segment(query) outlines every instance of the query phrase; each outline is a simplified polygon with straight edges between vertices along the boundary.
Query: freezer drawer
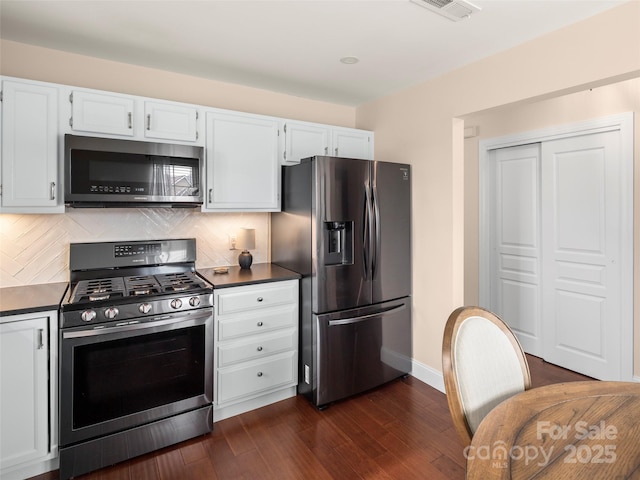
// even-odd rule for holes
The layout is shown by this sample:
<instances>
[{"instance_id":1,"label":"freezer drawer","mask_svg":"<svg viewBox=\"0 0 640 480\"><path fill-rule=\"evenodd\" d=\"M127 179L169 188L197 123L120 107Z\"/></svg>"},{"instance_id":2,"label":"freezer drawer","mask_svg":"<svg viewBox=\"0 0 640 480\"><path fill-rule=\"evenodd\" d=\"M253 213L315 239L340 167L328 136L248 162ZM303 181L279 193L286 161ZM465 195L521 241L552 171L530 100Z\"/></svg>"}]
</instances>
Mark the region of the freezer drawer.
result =
<instances>
[{"instance_id":1,"label":"freezer drawer","mask_svg":"<svg viewBox=\"0 0 640 480\"><path fill-rule=\"evenodd\" d=\"M316 332L315 370L312 376L316 386L313 390L313 402L319 406L371 389L410 372L412 352L411 337L411 299L408 297L394 301L386 302L367 307L314 316Z\"/></svg>"}]
</instances>

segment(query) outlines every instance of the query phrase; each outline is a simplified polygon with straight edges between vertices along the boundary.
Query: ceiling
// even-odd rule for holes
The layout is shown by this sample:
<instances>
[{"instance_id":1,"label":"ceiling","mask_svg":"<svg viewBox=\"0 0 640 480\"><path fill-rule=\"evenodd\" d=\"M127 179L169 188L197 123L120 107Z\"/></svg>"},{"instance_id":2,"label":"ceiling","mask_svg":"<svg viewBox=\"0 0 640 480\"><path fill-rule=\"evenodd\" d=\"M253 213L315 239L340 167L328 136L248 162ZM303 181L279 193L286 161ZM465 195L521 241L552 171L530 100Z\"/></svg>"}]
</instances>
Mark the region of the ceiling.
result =
<instances>
[{"instance_id":1,"label":"ceiling","mask_svg":"<svg viewBox=\"0 0 640 480\"><path fill-rule=\"evenodd\" d=\"M594 15L629 0L503 0L471 0L483 10L469 18L454 22L407 0L232 0L112 1L94 0L0 0L0 37L13 41L192 75L335 103L354 106L416 84ZM357 57L360 62L349 65L338 60L347 56Z\"/></svg>"}]
</instances>

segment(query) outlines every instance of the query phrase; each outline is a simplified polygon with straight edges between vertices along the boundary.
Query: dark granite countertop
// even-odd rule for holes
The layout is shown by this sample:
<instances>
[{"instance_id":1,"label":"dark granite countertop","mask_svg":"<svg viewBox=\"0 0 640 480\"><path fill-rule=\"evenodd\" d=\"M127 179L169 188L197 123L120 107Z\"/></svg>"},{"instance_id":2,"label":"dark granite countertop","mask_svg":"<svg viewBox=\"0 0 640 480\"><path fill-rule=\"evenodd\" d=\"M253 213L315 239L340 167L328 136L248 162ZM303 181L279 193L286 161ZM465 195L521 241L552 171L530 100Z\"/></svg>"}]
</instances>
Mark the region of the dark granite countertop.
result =
<instances>
[{"instance_id":1,"label":"dark granite countertop","mask_svg":"<svg viewBox=\"0 0 640 480\"><path fill-rule=\"evenodd\" d=\"M65 282L53 283L0 288L0 316L4 316L45 311L54 310L58 309L68 284Z\"/></svg>"},{"instance_id":2,"label":"dark granite countertop","mask_svg":"<svg viewBox=\"0 0 640 480\"><path fill-rule=\"evenodd\" d=\"M198 273L216 288L220 288L287 280L302 278L299 274L274 264L266 263L253 264L250 269L242 269L238 266L230 266L227 274L214 274L213 268L197 269Z\"/></svg>"}]
</instances>

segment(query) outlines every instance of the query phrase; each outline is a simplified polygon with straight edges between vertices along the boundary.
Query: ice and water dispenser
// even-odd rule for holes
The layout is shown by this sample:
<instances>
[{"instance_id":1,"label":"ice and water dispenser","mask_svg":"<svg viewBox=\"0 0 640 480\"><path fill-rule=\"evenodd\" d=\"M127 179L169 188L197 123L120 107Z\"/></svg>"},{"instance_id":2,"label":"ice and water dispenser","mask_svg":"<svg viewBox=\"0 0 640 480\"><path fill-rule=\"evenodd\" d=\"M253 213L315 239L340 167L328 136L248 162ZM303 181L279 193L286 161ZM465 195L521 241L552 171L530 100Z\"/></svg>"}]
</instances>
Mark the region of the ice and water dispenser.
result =
<instances>
[{"instance_id":1,"label":"ice and water dispenser","mask_svg":"<svg viewBox=\"0 0 640 480\"><path fill-rule=\"evenodd\" d=\"M325 265L345 265L353 263L353 221L331 221L329 222L324 222L325 238L325 249L324 253Z\"/></svg>"}]
</instances>

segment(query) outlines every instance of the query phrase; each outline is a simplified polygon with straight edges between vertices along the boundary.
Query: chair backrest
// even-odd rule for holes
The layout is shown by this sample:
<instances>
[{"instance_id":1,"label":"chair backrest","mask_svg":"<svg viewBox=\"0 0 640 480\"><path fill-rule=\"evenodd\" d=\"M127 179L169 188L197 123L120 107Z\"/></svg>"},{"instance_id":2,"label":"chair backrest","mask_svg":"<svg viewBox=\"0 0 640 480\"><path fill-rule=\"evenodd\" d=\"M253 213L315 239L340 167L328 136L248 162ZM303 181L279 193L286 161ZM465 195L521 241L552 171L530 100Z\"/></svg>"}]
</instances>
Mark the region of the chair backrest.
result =
<instances>
[{"instance_id":1,"label":"chair backrest","mask_svg":"<svg viewBox=\"0 0 640 480\"><path fill-rule=\"evenodd\" d=\"M483 418L496 406L508 397L530 388L531 384L529 368L526 358L518 340L508 326L496 315L489 311L479 307L461 307L452 312L445 327L442 356L443 370L447 399L456 430L466 445L470 444L472 437Z\"/></svg>"}]
</instances>

